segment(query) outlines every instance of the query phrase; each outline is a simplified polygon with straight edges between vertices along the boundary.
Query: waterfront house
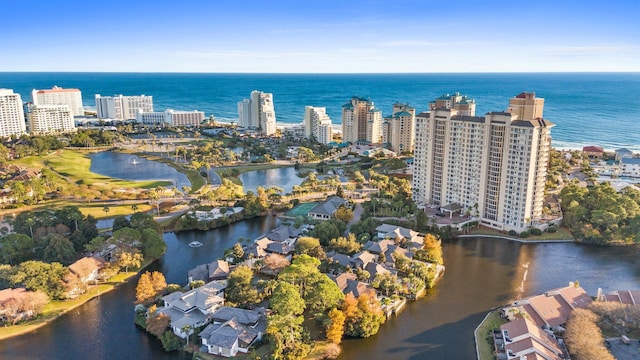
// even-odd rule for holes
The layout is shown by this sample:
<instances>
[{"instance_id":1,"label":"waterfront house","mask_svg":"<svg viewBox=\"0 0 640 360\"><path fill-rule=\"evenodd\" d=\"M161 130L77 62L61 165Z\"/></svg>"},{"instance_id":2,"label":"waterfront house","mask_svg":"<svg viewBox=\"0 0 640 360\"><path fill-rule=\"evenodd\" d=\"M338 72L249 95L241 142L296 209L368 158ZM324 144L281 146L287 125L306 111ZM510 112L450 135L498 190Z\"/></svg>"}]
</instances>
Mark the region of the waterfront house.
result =
<instances>
[{"instance_id":1,"label":"waterfront house","mask_svg":"<svg viewBox=\"0 0 640 360\"><path fill-rule=\"evenodd\" d=\"M307 213L310 219L323 221L331 219L339 208L346 205L347 201L345 199L338 197L331 197L324 202L319 204Z\"/></svg>"},{"instance_id":2,"label":"waterfront house","mask_svg":"<svg viewBox=\"0 0 640 360\"><path fill-rule=\"evenodd\" d=\"M99 270L103 267L105 262L102 258L94 257L84 257L79 260L68 266L69 271L76 276L81 283L86 284L99 281Z\"/></svg>"},{"instance_id":3,"label":"waterfront house","mask_svg":"<svg viewBox=\"0 0 640 360\"><path fill-rule=\"evenodd\" d=\"M375 229L377 233L378 238L381 239L404 240L407 244L408 248L410 246L421 247L424 243L424 237L417 232L406 228L394 225L386 224L382 224Z\"/></svg>"},{"instance_id":4,"label":"waterfront house","mask_svg":"<svg viewBox=\"0 0 640 360\"><path fill-rule=\"evenodd\" d=\"M23 309L28 306L21 305L30 301L30 298L37 292L25 290L26 288L21 287L19 288L11 288L0 290L0 324L13 323L31 318L35 315L34 311L29 309Z\"/></svg>"},{"instance_id":5,"label":"waterfront house","mask_svg":"<svg viewBox=\"0 0 640 360\"><path fill-rule=\"evenodd\" d=\"M582 152L583 154L588 156L590 158L601 158L604 154L604 150L602 147L598 146L590 145L591 146L587 146L583 147Z\"/></svg>"},{"instance_id":6,"label":"waterfront house","mask_svg":"<svg viewBox=\"0 0 640 360\"><path fill-rule=\"evenodd\" d=\"M507 307L502 310L502 315L511 321L519 315L525 314L539 327L543 327L551 329L564 325L573 309L578 308L585 308L593 302L586 291L572 282L569 286L548 291L542 294L529 297L515 301L512 305Z\"/></svg>"},{"instance_id":7,"label":"waterfront house","mask_svg":"<svg viewBox=\"0 0 640 360\"><path fill-rule=\"evenodd\" d=\"M280 225L264 236L270 240L275 242L286 243L293 245L298 237L301 235L302 231L291 226L284 225Z\"/></svg>"},{"instance_id":8,"label":"waterfront house","mask_svg":"<svg viewBox=\"0 0 640 360\"><path fill-rule=\"evenodd\" d=\"M633 156L633 152L630 150L626 148L615 149L615 159L616 161L620 161L624 158L632 158Z\"/></svg>"},{"instance_id":9,"label":"waterfront house","mask_svg":"<svg viewBox=\"0 0 640 360\"><path fill-rule=\"evenodd\" d=\"M197 267L188 271L188 283L191 283L192 281L201 280L207 282L218 280L223 280L227 278L230 272L229 263L223 260L216 260L210 263L198 265Z\"/></svg>"},{"instance_id":10,"label":"waterfront house","mask_svg":"<svg viewBox=\"0 0 640 360\"><path fill-rule=\"evenodd\" d=\"M170 319L170 325L174 334L182 338L186 338L189 335L193 334L194 329L206 325L209 321L209 317L224 304L224 290L226 287L226 281L212 281L202 286L183 293L181 292L176 292L166 295L161 299L165 305L157 310L158 313L167 315Z\"/></svg>"},{"instance_id":11,"label":"waterfront house","mask_svg":"<svg viewBox=\"0 0 640 360\"><path fill-rule=\"evenodd\" d=\"M599 288L596 298L597 301L610 302L615 302L627 305L634 305L632 306L640 305L640 291L620 290L610 292L606 294L603 294L602 289Z\"/></svg>"},{"instance_id":12,"label":"waterfront house","mask_svg":"<svg viewBox=\"0 0 640 360\"><path fill-rule=\"evenodd\" d=\"M212 315L213 323L207 326L199 335L202 341L202 346L201 351L205 351L211 354L227 357L234 357L238 352L247 353L251 345L262 339L262 335L266 329L266 318L263 313L256 311L223 306Z\"/></svg>"},{"instance_id":13,"label":"waterfront house","mask_svg":"<svg viewBox=\"0 0 640 360\"><path fill-rule=\"evenodd\" d=\"M565 359L563 350L552 332L543 330L527 318L520 318L516 320L502 325L500 329L502 339L496 342L498 346L498 359L502 353L504 358L513 359L534 359L561 360Z\"/></svg>"}]
</instances>

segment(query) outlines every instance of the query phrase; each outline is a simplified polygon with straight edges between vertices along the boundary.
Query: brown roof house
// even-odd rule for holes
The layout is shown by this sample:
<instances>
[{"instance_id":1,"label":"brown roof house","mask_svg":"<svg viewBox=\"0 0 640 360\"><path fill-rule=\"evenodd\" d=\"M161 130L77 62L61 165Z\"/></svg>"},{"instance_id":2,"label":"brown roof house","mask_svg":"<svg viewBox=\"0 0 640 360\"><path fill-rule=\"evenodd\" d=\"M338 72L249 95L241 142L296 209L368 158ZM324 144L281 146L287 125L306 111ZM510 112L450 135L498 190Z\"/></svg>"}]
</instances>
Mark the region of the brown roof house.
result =
<instances>
[{"instance_id":1,"label":"brown roof house","mask_svg":"<svg viewBox=\"0 0 640 360\"><path fill-rule=\"evenodd\" d=\"M565 359L563 350L555 337L551 331L546 331L536 325L527 318L519 318L519 319L500 326L504 347L498 351L500 352L504 351L508 359L532 359L561 360Z\"/></svg>"},{"instance_id":2,"label":"brown roof house","mask_svg":"<svg viewBox=\"0 0 640 360\"><path fill-rule=\"evenodd\" d=\"M586 155L591 158L600 158L604 155L604 151L603 147L590 145L591 146L587 146L583 147L582 152Z\"/></svg>"}]
</instances>

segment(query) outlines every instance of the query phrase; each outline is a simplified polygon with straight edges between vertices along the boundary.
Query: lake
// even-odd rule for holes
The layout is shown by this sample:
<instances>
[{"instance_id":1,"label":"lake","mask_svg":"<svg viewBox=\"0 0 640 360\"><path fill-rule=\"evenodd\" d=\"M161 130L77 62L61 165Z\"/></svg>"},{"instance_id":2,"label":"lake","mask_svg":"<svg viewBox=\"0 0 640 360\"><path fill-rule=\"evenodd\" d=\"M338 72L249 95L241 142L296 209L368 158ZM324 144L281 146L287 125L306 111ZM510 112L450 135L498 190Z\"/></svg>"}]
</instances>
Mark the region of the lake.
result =
<instances>
[{"instance_id":1,"label":"lake","mask_svg":"<svg viewBox=\"0 0 640 360\"><path fill-rule=\"evenodd\" d=\"M245 193L249 191L256 192L258 186L260 186L266 189L275 186L282 188L284 190L283 194L290 193L292 192L293 186L299 186L305 179L298 176L298 171L293 167L284 167L271 169L250 171L242 173L239 177L242 182L244 191Z\"/></svg>"},{"instance_id":2,"label":"lake","mask_svg":"<svg viewBox=\"0 0 640 360\"><path fill-rule=\"evenodd\" d=\"M473 359L475 355L473 332L489 309L505 304L516 298L532 295L553 288L565 286L571 281L578 280L588 293L594 295L600 286L606 291L621 289L640 289L640 268L637 251L624 248L607 248L568 243L542 244L521 244L498 239L472 238L443 243L444 262L447 268L444 276L425 298L408 304L398 316L390 319L376 336L366 339L350 339L343 342L344 351L339 359ZM181 359L183 355L177 353L165 354L158 341L133 325L133 307L136 279L129 283L97 298L58 319L48 326L28 334L0 342L0 359L103 359L108 358L131 359ZM240 238L254 238L266 232L276 224L274 217L262 217L236 223L206 232L166 233L165 237L168 247L167 254L148 269L162 271L170 283L185 283L187 271L197 265L219 257ZM202 242L201 248L189 248L188 243L195 240ZM527 282L522 283L524 273L528 269Z\"/></svg>"},{"instance_id":3,"label":"lake","mask_svg":"<svg viewBox=\"0 0 640 360\"><path fill-rule=\"evenodd\" d=\"M90 155L91 161L90 171L102 175L125 180L137 181L160 180L167 181L173 183L167 188L176 187L181 190L183 186L192 186L186 175L163 163L149 160L134 155L109 151L95 153Z\"/></svg>"}]
</instances>

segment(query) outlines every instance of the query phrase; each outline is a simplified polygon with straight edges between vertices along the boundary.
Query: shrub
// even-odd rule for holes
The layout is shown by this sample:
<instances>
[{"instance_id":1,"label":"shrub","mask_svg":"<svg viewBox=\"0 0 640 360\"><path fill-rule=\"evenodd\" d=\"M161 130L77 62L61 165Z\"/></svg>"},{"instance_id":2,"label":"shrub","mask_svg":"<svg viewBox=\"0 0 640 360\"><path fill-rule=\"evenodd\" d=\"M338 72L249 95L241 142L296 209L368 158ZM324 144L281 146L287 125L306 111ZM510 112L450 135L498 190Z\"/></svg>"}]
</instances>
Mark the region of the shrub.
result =
<instances>
[{"instance_id":1,"label":"shrub","mask_svg":"<svg viewBox=\"0 0 640 360\"><path fill-rule=\"evenodd\" d=\"M161 335L160 339L164 350L168 352L182 350L183 346L181 339L175 335L174 335L172 331L168 330Z\"/></svg>"},{"instance_id":2,"label":"shrub","mask_svg":"<svg viewBox=\"0 0 640 360\"><path fill-rule=\"evenodd\" d=\"M520 233L520 237L522 238L526 238L529 237L530 234L529 231L524 231Z\"/></svg>"},{"instance_id":3,"label":"shrub","mask_svg":"<svg viewBox=\"0 0 640 360\"><path fill-rule=\"evenodd\" d=\"M555 233L557 232L557 228L552 226L553 227L549 227L547 230L548 233Z\"/></svg>"},{"instance_id":4,"label":"shrub","mask_svg":"<svg viewBox=\"0 0 640 360\"><path fill-rule=\"evenodd\" d=\"M507 233L511 236L517 236L518 234L515 230L511 230Z\"/></svg>"},{"instance_id":5,"label":"shrub","mask_svg":"<svg viewBox=\"0 0 640 360\"><path fill-rule=\"evenodd\" d=\"M540 229L536 228L532 228L530 231L531 234L537 236L541 235L542 233L542 231Z\"/></svg>"}]
</instances>

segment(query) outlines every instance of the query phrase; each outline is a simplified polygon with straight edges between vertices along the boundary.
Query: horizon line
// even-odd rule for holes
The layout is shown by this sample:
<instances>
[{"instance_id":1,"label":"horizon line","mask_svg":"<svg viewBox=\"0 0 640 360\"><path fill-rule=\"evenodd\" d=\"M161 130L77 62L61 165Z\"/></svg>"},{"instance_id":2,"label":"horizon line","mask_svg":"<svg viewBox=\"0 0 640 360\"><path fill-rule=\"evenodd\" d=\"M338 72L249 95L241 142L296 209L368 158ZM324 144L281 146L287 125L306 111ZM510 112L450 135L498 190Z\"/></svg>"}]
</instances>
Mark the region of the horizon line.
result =
<instances>
[{"instance_id":1,"label":"horizon line","mask_svg":"<svg viewBox=\"0 0 640 360\"><path fill-rule=\"evenodd\" d=\"M0 71L0 74L33 73L64 73L75 74L92 73L115 74L207 74L230 75L410 75L467 74L640 74L640 70L632 71L480 71L458 72L206 72L174 71L53 71L48 70L44 71Z\"/></svg>"}]
</instances>

